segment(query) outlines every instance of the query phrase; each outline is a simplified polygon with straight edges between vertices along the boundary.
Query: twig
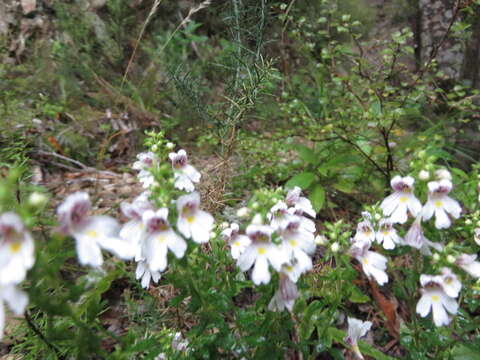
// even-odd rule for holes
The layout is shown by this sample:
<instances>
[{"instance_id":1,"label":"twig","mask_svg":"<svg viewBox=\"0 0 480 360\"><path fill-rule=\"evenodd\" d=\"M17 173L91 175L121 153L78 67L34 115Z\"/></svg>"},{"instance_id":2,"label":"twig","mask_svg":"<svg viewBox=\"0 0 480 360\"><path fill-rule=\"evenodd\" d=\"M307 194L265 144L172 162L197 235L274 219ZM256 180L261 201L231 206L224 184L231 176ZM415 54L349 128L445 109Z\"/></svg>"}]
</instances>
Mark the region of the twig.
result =
<instances>
[{"instance_id":1,"label":"twig","mask_svg":"<svg viewBox=\"0 0 480 360\"><path fill-rule=\"evenodd\" d=\"M52 350L56 355L58 359L64 359L64 356L61 355L61 351L55 345L48 341L48 340L38 328L33 321L30 316L27 310L24 315L25 321L26 319L27 324L32 331L46 344L48 348Z\"/></svg>"},{"instance_id":2,"label":"twig","mask_svg":"<svg viewBox=\"0 0 480 360\"><path fill-rule=\"evenodd\" d=\"M60 154L53 152L49 152L41 150L38 150L36 153L39 155L54 157L77 165L80 169L69 166L64 164L53 162L57 166L65 168L71 171L78 171L78 170L90 172L95 172L103 174L112 176L116 176L115 172L95 169L97 168L90 167L76 160L72 159Z\"/></svg>"},{"instance_id":3,"label":"twig","mask_svg":"<svg viewBox=\"0 0 480 360\"><path fill-rule=\"evenodd\" d=\"M384 178L389 178L389 174L382 168L378 165L378 163L373 160L361 147L354 142L348 138L336 132L334 132L341 140L351 145L364 157L381 173L386 177Z\"/></svg>"},{"instance_id":4,"label":"twig","mask_svg":"<svg viewBox=\"0 0 480 360\"><path fill-rule=\"evenodd\" d=\"M130 68L132 64L138 48L138 46L142 38L148 24L158 8L162 0L155 0L145 22L143 24L142 28L138 37L135 44L134 49L127 65L120 87L123 88L124 83L129 72Z\"/></svg>"},{"instance_id":5,"label":"twig","mask_svg":"<svg viewBox=\"0 0 480 360\"><path fill-rule=\"evenodd\" d=\"M78 166L82 169L87 169L88 167L79 161L72 159L60 154L53 152L48 152L40 150L36 152L40 155L51 156L70 162Z\"/></svg>"}]
</instances>

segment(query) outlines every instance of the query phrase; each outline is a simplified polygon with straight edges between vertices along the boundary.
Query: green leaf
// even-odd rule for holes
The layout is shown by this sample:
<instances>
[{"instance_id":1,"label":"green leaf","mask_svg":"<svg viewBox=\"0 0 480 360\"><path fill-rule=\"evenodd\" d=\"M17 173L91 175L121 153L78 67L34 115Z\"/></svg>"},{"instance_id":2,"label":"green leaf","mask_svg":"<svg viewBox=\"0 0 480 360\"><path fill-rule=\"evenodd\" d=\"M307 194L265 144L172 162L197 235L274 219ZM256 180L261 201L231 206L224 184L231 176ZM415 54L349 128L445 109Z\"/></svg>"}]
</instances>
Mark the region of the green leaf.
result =
<instances>
[{"instance_id":1,"label":"green leaf","mask_svg":"<svg viewBox=\"0 0 480 360\"><path fill-rule=\"evenodd\" d=\"M370 299L367 295L363 294L359 288L355 286L352 286L351 289L351 295L350 293L349 301L353 302L354 303L365 303L370 301Z\"/></svg>"},{"instance_id":2,"label":"green leaf","mask_svg":"<svg viewBox=\"0 0 480 360\"><path fill-rule=\"evenodd\" d=\"M316 178L315 174L314 174L310 172L304 172L296 175L287 182L286 187L289 188L287 187L293 188L294 186L298 186L302 189L306 189L307 188L313 183Z\"/></svg>"},{"instance_id":3,"label":"green leaf","mask_svg":"<svg viewBox=\"0 0 480 360\"><path fill-rule=\"evenodd\" d=\"M354 186L355 185L353 182L346 179L339 179L337 183L333 185L334 188L342 192L349 194L353 192Z\"/></svg>"},{"instance_id":4,"label":"green leaf","mask_svg":"<svg viewBox=\"0 0 480 360\"><path fill-rule=\"evenodd\" d=\"M319 315L323 311L323 306L321 302L317 300L315 300L309 304L303 315L303 318L300 327L300 337L303 339L309 339L311 335L315 328Z\"/></svg>"},{"instance_id":5,"label":"green leaf","mask_svg":"<svg viewBox=\"0 0 480 360\"><path fill-rule=\"evenodd\" d=\"M316 155L314 151L308 147L303 145L295 145L295 147L299 156L303 161L314 165L317 164L317 163L319 159Z\"/></svg>"},{"instance_id":6,"label":"green leaf","mask_svg":"<svg viewBox=\"0 0 480 360\"><path fill-rule=\"evenodd\" d=\"M475 349L471 347L468 347L462 344L457 344L453 349L452 353L453 357L454 360L476 360L480 359L480 350Z\"/></svg>"},{"instance_id":7,"label":"green leaf","mask_svg":"<svg viewBox=\"0 0 480 360\"><path fill-rule=\"evenodd\" d=\"M314 188L310 195L310 200L316 212L320 211L323 208L325 200L325 190L322 185L318 184L314 186Z\"/></svg>"}]
</instances>

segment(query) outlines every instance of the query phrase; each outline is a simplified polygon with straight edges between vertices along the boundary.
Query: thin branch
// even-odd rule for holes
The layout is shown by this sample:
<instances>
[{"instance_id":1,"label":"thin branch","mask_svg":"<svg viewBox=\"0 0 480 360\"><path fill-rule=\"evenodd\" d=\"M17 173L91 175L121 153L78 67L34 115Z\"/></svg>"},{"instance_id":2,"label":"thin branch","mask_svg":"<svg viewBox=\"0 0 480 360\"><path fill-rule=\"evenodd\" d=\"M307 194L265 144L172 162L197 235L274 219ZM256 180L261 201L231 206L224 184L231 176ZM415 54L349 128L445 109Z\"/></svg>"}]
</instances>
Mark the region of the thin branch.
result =
<instances>
[{"instance_id":1,"label":"thin branch","mask_svg":"<svg viewBox=\"0 0 480 360\"><path fill-rule=\"evenodd\" d=\"M112 176L116 176L115 172L95 169L97 168L90 167L84 164L79 161L72 159L60 154L53 152L49 152L41 150L37 150L35 154L57 158L77 165L80 169L69 166L64 164L53 162L57 166L65 168L71 171L80 171L95 172Z\"/></svg>"},{"instance_id":2,"label":"thin branch","mask_svg":"<svg viewBox=\"0 0 480 360\"><path fill-rule=\"evenodd\" d=\"M135 44L134 49L128 63L124 74L122 79L121 86L119 87L123 88L124 83L126 79L135 56L140 42L142 38L148 24L158 8L162 0L155 0L145 22L143 24L142 28L138 37Z\"/></svg>"},{"instance_id":3,"label":"thin branch","mask_svg":"<svg viewBox=\"0 0 480 360\"><path fill-rule=\"evenodd\" d=\"M364 157L381 173L386 177L384 178L389 178L389 174L374 160L357 144L348 138L336 132L334 132L341 140L351 145Z\"/></svg>"},{"instance_id":4,"label":"thin branch","mask_svg":"<svg viewBox=\"0 0 480 360\"><path fill-rule=\"evenodd\" d=\"M31 318L27 310L24 315L25 321L26 319L27 324L32 331L45 343L47 347L55 353L58 359L64 359L64 356L61 355L61 351L55 345L48 341L48 340L41 331L40 331Z\"/></svg>"}]
</instances>

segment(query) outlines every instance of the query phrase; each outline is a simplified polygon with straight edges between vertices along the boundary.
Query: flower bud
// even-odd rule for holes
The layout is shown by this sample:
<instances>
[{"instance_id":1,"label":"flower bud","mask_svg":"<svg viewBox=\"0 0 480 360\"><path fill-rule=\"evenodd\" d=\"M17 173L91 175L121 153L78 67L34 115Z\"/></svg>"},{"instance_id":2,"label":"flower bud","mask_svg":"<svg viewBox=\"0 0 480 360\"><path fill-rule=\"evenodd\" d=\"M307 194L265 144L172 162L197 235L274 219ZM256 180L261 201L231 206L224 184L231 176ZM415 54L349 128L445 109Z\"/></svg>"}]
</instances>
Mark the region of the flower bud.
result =
<instances>
[{"instance_id":1,"label":"flower bud","mask_svg":"<svg viewBox=\"0 0 480 360\"><path fill-rule=\"evenodd\" d=\"M433 262L438 262L440 259L440 255L438 253L434 253L432 259Z\"/></svg>"},{"instance_id":2,"label":"flower bud","mask_svg":"<svg viewBox=\"0 0 480 360\"><path fill-rule=\"evenodd\" d=\"M339 251L340 247L339 243L337 242L335 242L331 244L331 250L333 253L337 253Z\"/></svg>"},{"instance_id":3,"label":"flower bud","mask_svg":"<svg viewBox=\"0 0 480 360\"><path fill-rule=\"evenodd\" d=\"M227 222L222 222L219 227L219 228L223 230L229 227L229 223Z\"/></svg>"},{"instance_id":4,"label":"flower bud","mask_svg":"<svg viewBox=\"0 0 480 360\"><path fill-rule=\"evenodd\" d=\"M28 201L29 205L30 205L33 207L40 207L44 206L47 202L48 201L48 197L44 194L39 192L34 192L29 196Z\"/></svg>"},{"instance_id":5,"label":"flower bud","mask_svg":"<svg viewBox=\"0 0 480 360\"><path fill-rule=\"evenodd\" d=\"M447 180L451 180L452 178L451 174L447 169L443 168L444 169L439 169L436 171L435 172L435 176L436 176L438 180L442 180L446 179Z\"/></svg>"},{"instance_id":6,"label":"flower bud","mask_svg":"<svg viewBox=\"0 0 480 360\"><path fill-rule=\"evenodd\" d=\"M257 202L255 202L251 205L252 209L257 210L259 207L259 203Z\"/></svg>"},{"instance_id":7,"label":"flower bud","mask_svg":"<svg viewBox=\"0 0 480 360\"><path fill-rule=\"evenodd\" d=\"M378 213L376 213L374 217L376 221L378 221L383 217Z\"/></svg>"},{"instance_id":8,"label":"flower bud","mask_svg":"<svg viewBox=\"0 0 480 360\"><path fill-rule=\"evenodd\" d=\"M152 152L156 152L158 149L158 145L157 144L153 144L151 148Z\"/></svg>"},{"instance_id":9,"label":"flower bud","mask_svg":"<svg viewBox=\"0 0 480 360\"><path fill-rule=\"evenodd\" d=\"M324 245L326 244L328 240L327 239L324 235L318 235L315 237L315 241L316 245Z\"/></svg>"},{"instance_id":10,"label":"flower bud","mask_svg":"<svg viewBox=\"0 0 480 360\"><path fill-rule=\"evenodd\" d=\"M465 220L465 222L466 225L471 225L472 223L473 222L469 219Z\"/></svg>"},{"instance_id":11,"label":"flower bud","mask_svg":"<svg viewBox=\"0 0 480 360\"><path fill-rule=\"evenodd\" d=\"M254 224L258 225L262 225L263 223L262 215L259 213L257 213L253 218L251 223Z\"/></svg>"},{"instance_id":12,"label":"flower bud","mask_svg":"<svg viewBox=\"0 0 480 360\"><path fill-rule=\"evenodd\" d=\"M421 170L418 175L419 179L425 181L429 179L430 177L430 173L426 170Z\"/></svg>"},{"instance_id":13,"label":"flower bud","mask_svg":"<svg viewBox=\"0 0 480 360\"><path fill-rule=\"evenodd\" d=\"M170 150L174 149L175 145L174 143L170 142L169 141L166 145L166 148Z\"/></svg>"},{"instance_id":14,"label":"flower bud","mask_svg":"<svg viewBox=\"0 0 480 360\"><path fill-rule=\"evenodd\" d=\"M454 256L452 255L448 255L446 259L448 263L453 264L455 261L456 260Z\"/></svg>"},{"instance_id":15,"label":"flower bud","mask_svg":"<svg viewBox=\"0 0 480 360\"><path fill-rule=\"evenodd\" d=\"M237 217L241 218L245 218L249 215L250 211L250 209L246 207L241 207L243 208L238 209L236 213Z\"/></svg>"}]
</instances>

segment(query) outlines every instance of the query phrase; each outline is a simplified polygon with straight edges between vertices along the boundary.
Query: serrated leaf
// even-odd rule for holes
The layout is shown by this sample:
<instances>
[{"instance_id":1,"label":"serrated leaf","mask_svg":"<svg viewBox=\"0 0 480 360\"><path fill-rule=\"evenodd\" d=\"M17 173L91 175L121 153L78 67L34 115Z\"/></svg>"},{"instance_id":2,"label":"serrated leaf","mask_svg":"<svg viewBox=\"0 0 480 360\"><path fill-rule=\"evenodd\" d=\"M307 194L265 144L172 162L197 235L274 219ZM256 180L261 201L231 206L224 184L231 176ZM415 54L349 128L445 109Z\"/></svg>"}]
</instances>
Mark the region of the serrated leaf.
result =
<instances>
[{"instance_id":1,"label":"serrated leaf","mask_svg":"<svg viewBox=\"0 0 480 360\"><path fill-rule=\"evenodd\" d=\"M310 197L309 197L315 211L318 212L323 208L325 201L325 190L322 185L318 184L316 186L315 184L313 191L310 193Z\"/></svg>"},{"instance_id":2,"label":"serrated leaf","mask_svg":"<svg viewBox=\"0 0 480 360\"><path fill-rule=\"evenodd\" d=\"M316 178L315 174L314 174L310 172L304 172L296 175L287 182L286 187L294 188L292 187L297 186L298 186L302 189L306 189L307 188L313 183Z\"/></svg>"}]
</instances>

